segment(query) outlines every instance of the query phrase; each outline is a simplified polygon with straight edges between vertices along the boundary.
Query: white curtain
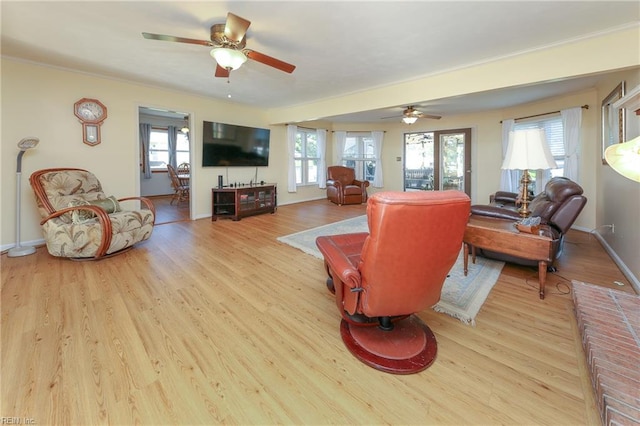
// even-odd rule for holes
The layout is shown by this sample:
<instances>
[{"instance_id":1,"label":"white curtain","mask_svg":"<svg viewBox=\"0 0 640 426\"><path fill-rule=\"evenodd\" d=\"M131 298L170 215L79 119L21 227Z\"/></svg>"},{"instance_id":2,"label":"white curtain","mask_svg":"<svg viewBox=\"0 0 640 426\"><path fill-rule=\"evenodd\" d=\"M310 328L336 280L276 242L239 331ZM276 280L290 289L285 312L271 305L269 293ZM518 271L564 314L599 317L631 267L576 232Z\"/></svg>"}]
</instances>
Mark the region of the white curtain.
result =
<instances>
[{"instance_id":1,"label":"white curtain","mask_svg":"<svg viewBox=\"0 0 640 426\"><path fill-rule=\"evenodd\" d=\"M575 107L561 111L564 139L563 137L565 155L564 172L564 176L578 183L580 140L580 134L582 114L582 107Z\"/></svg>"},{"instance_id":2,"label":"white curtain","mask_svg":"<svg viewBox=\"0 0 640 426\"><path fill-rule=\"evenodd\" d=\"M346 131L334 131L334 144L336 148L336 151L334 155L335 161L334 165L342 165L344 153L344 149L346 142L346 135L347 137Z\"/></svg>"},{"instance_id":3,"label":"white curtain","mask_svg":"<svg viewBox=\"0 0 640 426\"><path fill-rule=\"evenodd\" d=\"M500 191L517 192L519 191L518 178L518 172L515 170L509 170L505 169L501 171ZM515 119L508 119L502 121L502 160L504 161L509 141L509 134L513 131L515 123Z\"/></svg>"},{"instance_id":4,"label":"white curtain","mask_svg":"<svg viewBox=\"0 0 640 426\"><path fill-rule=\"evenodd\" d=\"M326 141L327 129L316 129L316 136L319 159L317 166L317 179L319 188L323 189L326 188L326 174L327 170L326 159Z\"/></svg>"},{"instance_id":5,"label":"white curtain","mask_svg":"<svg viewBox=\"0 0 640 426\"><path fill-rule=\"evenodd\" d=\"M380 131L373 131L372 136L375 152L375 169L374 178L372 184L374 187L381 188L384 186L383 180L382 159L381 155L384 135L384 132Z\"/></svg>"},{"instance_id":6,"label":"white curtain","mask_svg":"<svg viewBox=\"0 0 640 426\"><path fill-rule=\"evenodd\" d=\"M287 142L288 164L288 174L287 187L288 191L293 193L297 192L296 178L295 157L295 146L297 131L297 125L287 125Z\"/></svg>"},{"instance_id":7,"label":"white curtain","mask_svg":"<svg viewBox=\"0 0 640 426\"><path fill-rule=\"evenodd\" d=\"M142 168L144 179L152 179L152 174L149 162L150 137L151 129L151 124L145 123L140 123L139 126L142 162Z\"/></svg>"}]
</instances>

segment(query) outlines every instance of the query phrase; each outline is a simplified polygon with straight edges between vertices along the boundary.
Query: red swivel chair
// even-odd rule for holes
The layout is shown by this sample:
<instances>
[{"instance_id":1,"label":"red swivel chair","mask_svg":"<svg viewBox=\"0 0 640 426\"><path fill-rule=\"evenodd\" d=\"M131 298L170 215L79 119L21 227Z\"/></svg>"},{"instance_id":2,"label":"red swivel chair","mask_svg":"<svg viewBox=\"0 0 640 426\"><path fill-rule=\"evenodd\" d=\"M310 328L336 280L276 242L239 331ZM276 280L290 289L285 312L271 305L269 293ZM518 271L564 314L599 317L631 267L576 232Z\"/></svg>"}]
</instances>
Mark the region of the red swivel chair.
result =
<instances>
[{"instance_id":1,"label":"red swivel chair","mask_svg":"<svg viewBox=\"0 0 640 426\"><path fill-rule=\"evenodd\" d=\"M367 365L389 373L408 374L421 371L431 365L435 358L437 350L435 335L415 314L434 305L439 301L443 284L461 249L463 236L470 212L470 198L460 191L415 192L379 192L369 198L367 208L369 232L318 237L316 243L324 257L328 274L327 285L335 295L337 306L342 315L341 334L343 341L352 354Z\"/></svg>"}]
</instances>

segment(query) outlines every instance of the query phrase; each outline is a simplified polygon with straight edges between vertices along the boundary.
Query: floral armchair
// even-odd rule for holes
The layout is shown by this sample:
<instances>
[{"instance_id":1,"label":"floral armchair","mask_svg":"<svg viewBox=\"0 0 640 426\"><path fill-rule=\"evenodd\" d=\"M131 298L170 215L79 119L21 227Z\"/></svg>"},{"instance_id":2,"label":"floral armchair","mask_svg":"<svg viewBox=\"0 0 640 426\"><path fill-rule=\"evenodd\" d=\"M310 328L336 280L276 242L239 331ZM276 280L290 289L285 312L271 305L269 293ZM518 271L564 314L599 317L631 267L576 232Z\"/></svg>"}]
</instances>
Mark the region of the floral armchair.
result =
<instances>
[{"instance_id":1,"label":"floral armchair","mask_svg":"<svg viewBox=\"0 0 640 426\"><path fill-rule=\"evenodd\" d=\"M101 185L95 175L88 171L74 168L54 168L36 171L30 177L30 184L35 193L37 205L42 219L41 226L48 251L52 256L74 258L92 258L97 259L122 252L151 236L155 220L155 207L149 199L142 197L132 197L117 199L104 193ZM121 205L127 202L127 207L135 205L132 209L124 210Z\"/></svg>"}]
</instances>

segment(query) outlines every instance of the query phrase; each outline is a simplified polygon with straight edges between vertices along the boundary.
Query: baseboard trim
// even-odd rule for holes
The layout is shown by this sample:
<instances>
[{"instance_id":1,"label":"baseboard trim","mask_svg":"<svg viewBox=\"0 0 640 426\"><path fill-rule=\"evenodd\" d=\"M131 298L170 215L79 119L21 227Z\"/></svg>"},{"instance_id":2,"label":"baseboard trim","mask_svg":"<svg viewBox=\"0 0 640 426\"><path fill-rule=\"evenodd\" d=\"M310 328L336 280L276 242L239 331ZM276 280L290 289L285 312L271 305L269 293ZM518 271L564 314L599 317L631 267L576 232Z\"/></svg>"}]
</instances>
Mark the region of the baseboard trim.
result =
<instances>
[{"instance_id":1,"label":"baseboard trim","mask_svg":"<svg viewBox=\"0 0 640 426\"><path fill-rule=\"evenodd\" d=\"M605 250L620 269L625 277L628 279L637 294L640 294L640 282L613 249L602 236L600 233L594 230L590 232L600 243Z\"/></svg>"}]
</instances>

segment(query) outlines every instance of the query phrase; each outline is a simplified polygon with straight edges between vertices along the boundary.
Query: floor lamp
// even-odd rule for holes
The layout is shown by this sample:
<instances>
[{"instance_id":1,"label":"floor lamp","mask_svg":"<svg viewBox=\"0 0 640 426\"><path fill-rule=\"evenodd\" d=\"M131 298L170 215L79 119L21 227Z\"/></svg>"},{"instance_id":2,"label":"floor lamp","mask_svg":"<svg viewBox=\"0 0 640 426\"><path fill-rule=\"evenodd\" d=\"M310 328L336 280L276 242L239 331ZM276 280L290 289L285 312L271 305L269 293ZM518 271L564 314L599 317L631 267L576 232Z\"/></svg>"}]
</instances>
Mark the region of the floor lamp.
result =
<instances>
[{"instance_id":1,"label":"floor lamp","mask_svg":"<svg viewBox=\"0 0 640 426\"><path fill-rule=\"evenodd\" d=\"M546 141L545 133L543 129L524 129L510 132L507 150L501 169L523 170L521 182L521 207L518 212L522 217L526 217L531 213L528 209L529 199L529 192L528 188L530 181L529 170L544 170L556 168L557 166Z\"/></svg>"},{"instance_id":2,"label":"floor lamp","mask_svg":"<svg viewBox=\"0 0 640 426\"><path fill-rule=\"evenodd\" d=\"M29 149L36 147L39 142L39 138L28 137L21 140L18 144L20 151L17 157L16 186L16 245L7 252L8 257L17 257L29 255L35 253L36 250L34 246L21 246L20 234L21 220L21 172L22 158L25 152Z\"/></svg>"}]
</instances>

